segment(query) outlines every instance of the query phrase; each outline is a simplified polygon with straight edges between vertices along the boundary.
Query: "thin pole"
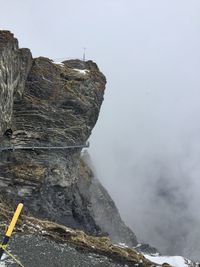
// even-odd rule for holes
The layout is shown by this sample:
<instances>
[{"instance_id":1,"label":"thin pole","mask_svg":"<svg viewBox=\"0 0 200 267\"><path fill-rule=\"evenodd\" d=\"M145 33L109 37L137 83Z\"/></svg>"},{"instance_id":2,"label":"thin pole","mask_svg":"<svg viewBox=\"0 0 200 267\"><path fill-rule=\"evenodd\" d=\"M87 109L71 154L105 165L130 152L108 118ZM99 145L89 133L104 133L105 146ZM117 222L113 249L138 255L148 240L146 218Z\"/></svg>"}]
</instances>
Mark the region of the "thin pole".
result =
<instances>
[{"instance_id":1,"label":"thin pole","mask_svg":"<svg viewBox=\"0 0 200 267\"><path fill-rule=\"evenodd\" d=\"M83 51L83 61L86 61L86 48L84 46Z\"/></svg>"},{"instance_id":2,"label":"thin pole","mask_svg":"<svg viewBox=\"0 0 200 267\"><path fill-rule=\"evenodd\" d=\"M8 243L13 231L18 219L23 207L23 204L21 203L19 204L18 204L17 208L14 214L10 224L7 230L3 241L2 246L6 247ZM0 261L2 257L2 256L4 252L4 251L1 247L0 252Z\"/></svg>"}]
</instances>

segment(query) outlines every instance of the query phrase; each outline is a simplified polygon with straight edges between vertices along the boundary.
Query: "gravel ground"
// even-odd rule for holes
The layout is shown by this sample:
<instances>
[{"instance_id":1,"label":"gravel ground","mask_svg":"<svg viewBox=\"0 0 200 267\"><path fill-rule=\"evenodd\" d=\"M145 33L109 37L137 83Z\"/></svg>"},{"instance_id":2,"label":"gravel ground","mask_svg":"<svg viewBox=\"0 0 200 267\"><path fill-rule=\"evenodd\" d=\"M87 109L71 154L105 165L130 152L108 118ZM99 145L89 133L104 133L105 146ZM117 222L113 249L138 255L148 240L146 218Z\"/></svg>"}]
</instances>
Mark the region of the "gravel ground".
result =
<instances>
[{"instance_id":1,"label":"gravel ground","mask_svg":"<svg viewBox=\"0 0 200 267\"><path fill-rule=\"evenodd\" d=\"M15 234L10 243L9 249L22 263L26 267L88 267L92 266L101 267L121 267L126 265L117 264L108 258L104 256L85 252L76 250L75 248L66 244L60 244L40 236L36 235L25 235ZM1 264L0 267L14 267L19 266L7 257Z\"/></svg>"}]
</instances>

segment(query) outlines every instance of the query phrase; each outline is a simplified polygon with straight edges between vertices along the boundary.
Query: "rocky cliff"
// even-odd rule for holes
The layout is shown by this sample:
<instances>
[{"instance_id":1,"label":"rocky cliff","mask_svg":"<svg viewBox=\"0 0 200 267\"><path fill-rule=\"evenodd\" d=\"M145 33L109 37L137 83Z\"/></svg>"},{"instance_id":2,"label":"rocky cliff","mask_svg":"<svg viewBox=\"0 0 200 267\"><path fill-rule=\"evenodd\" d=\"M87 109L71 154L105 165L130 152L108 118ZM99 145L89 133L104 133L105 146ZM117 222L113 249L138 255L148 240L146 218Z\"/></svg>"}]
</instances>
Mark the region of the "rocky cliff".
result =
<instances>
[{"instance_id":1,"label":"rocky cliff","mask_svg":"<svg viewBox=\"0 0 200 267\"><path fill-rule=\"evenodd\" d=\"M137 240L133 232L124 224L114 203L106 190L97 179L90 167L91 163L87 153L82 153L82 149L87 146L87 141L97 121L103 99L106 82L105 76L101 73L97 65L93 61L68 60L61 63L56 63L47 58L41 57L33 59L29 49L19 49L17 40L9 31L0 31L0 235L12 217L14 208L18 202L23 202L25 207L17 228L17 233L11 241L11 252L17 254L27 266L56 266L60 267L67 266L137 266L142 267L159 266L146 258L140 252L155 254L156 250L147 245L138 245ZM9 257L4 263L0 262L0 266L17 266ZM137 246L136 250L125 246Z\"/></svg>"},{"instance_id":2,"label":"rocky cliff","mask_svg":"<svg viewBox=\"0 0 200 267\"><path fill-rule=\"evenodd\" d=\"M95 180L92 172L81 156L82 148L86 143L97 120L103 99L106 81L105 77L99 70L97 65L93 61L68 60L58 64L47 58L41 57L33 59L29 49L19 49L18 42L10 32L1 30L0 35L0 169L0 189L1 197L9 203L24 202L26 212L30 215L51 220L76 229L81 229L88 233L96 235L107 234L116 242L126 242L132 245L137 245L136 236L123 223L113 202L100 183ZM97 211L101 211L102 216L99 216ZM64 149L67 145L72 147Z\"/></svg>"}]
</instances>

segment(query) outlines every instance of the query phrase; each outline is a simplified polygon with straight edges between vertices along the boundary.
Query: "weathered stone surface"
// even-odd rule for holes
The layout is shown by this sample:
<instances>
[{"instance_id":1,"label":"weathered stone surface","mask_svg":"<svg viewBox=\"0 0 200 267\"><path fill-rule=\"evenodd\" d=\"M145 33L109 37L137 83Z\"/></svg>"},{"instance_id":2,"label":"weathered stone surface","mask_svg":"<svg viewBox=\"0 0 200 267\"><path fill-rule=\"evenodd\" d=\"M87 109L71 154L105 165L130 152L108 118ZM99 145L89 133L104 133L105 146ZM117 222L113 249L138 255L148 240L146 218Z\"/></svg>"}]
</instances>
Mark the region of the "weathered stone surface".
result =
<instances>
[{"instance_id":1,"label":"weathered stone surface","mask_svg":"<svg viewBox=\"0 0 200 267\"><path fill-rule=\"evenodd\" d=\"M32 59L31 52L27 49L18 49L18 41L12 36L14 35L7 31L1 31L0 36L0 135L5 132L5 130L11 126L11 122L13 109L13 103L14 97L21 96L23 92L26 78L30 68Z\"/></svg>"},{"instance_id":2,"label":"weathered stone surface","mask_svg":"<svg viewBox=\"0 0 200 267\"><path fill-rule=\"evenodd\" d=\"M0 63L1 73L0 82L1 86L0 111L0 137L1 147L10 146L50 146L59 146L85 144L89 137L98 117L103 98L106 81L105 77L99 70L97 64L91 61L71 60L58 64L47 58L41 57L32 59L29 49L19 49L17 41L10 32L0 32ZM5 199L14 203L21 201L25 202L25 209L31 215L49 219L71 227L81 229L89 233L98 234L105 232L116 242L125 242L132 245L137 243L135 236L123 223L113 202L103 187L94 180L93 173L80 156L81 148L65 150L46 150L42 149L28 150L0 151L0 193ZM101 221L99 219L98 212L105 218Z\"/></svg>"},{"instance_id":3,"label":"weathered stone surface","mask_svg":"<svg viewBox=\"0 0 200 267\"><path fill-rule=\"evenodd\" d=\"M13 122L11 126L13 133L12 137L8 138L4 136L1 143L3 145L11 145L58 146L84 144L88 138L96 122L103 97L105 79L103 75L94 67L89 68L86 74L69 68L64 65L56 65L48 59L42 58L33 60L32 67L27 78L23 98L14 101L13 112ZM78 186L80 175L80 149L74 149L72 150L48 150L4 152L1 155L1 180L4 185L1 189L7 198L19 201L25 201L27 209L35 215L50 218L64 224L83 229L87 231L96 233L99 232L99 227L95 223L88 210L89 200L85 197L83 198Z\"/></svg>"},{"instance_id":4,"label":"weathered stone surface","mask_svg":"<svg viewBox=\"0 0 200 267\"><path fill-rule=\"evenodd\" d=\"M109 238L101 235L109 235L112 241L116 243L121 242L132 246L137 244L136 237L128 227L122 221L115 205L107 192L95 177L89 166L81 156L81 147L67 150L33 149L37 146L47 147L85 144L89 137L97 121L103 98L106 80L93 61L69 60L58 65L48 58L41 57L33 59L29 49L18 49L18 42L9 31L0 31L0 225L2 230L11 218L12 213L8 209L20 201L25 203L25 213L31 216L23 216L19 223L18 231L22 231L23 235L17 235L11 246L23 260L27 264L33 266L42 266L46 263L50 266L79 266L141 266L148 267L154 265L133 249L112 244ZM1 147L23 147L30 146L31 150L2 150ZM42 253L38 254L38 250L34 248L39 244L45 251L45 257L40 261ZM148 246L137 247L138 251L156 251ZM56 242L50 242L46 236L53 238ZM56 253L62 254L63 257L56 258ZM8 261L7 266L13 266L13 262ZM84 230L82 231L69 229L68 227ZM85 234L100 235L96 237ZM64 242L64 246L57 242ZM85 252L80 254L80 249ZM25 249L27 254L23 255ZM37 218L44 218L44 221ZM38 261L34 260L38 256Z\"/></svg>"}]
</instances>

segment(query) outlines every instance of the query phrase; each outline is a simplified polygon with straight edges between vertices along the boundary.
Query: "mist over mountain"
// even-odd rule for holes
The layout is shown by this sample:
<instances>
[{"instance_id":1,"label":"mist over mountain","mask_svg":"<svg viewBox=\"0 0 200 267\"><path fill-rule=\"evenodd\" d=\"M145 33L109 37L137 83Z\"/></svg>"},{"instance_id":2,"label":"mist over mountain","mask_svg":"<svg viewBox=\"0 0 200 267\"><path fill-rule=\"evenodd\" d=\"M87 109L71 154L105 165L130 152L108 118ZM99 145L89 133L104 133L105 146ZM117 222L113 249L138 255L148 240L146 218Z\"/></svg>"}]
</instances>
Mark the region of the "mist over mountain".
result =
<instances>
[{"instance_id":1,"label":"mist over mountain","mask_svg":"<svg viewBox=\"0 0 200 267\"><path fill-rule=\"evenodd\" d=\"M200 39L199 35L200 19L199 14L200 4L198 0L186 1L188 0L143 0L139 1L125 0L98 1L88 0L84 2L79 0L50 2L46 0L39 2L26 1L14 2L10 0L1 3L2 13L0 19L1 27L13 31L20 41L21 46L31 48L34 58L42 55L56 59L70 57L83 58L83 51L86 51L86 58L96 61L107 78L107 90L99 119L90 139L91 146L89 150L99 179L111 195L120 211L121 216L137 235L139 241L150 243L164 253L177 254L199 258L199 223L200 219L199 206L200 202L199 191L199 176L200 134L199 119L200 113L199 96L200 80L199 76L200 62Z\"/></svg>"}]
</instances>

